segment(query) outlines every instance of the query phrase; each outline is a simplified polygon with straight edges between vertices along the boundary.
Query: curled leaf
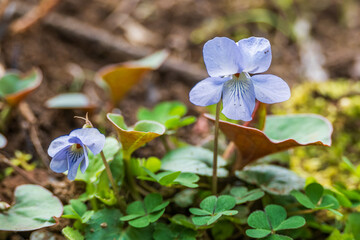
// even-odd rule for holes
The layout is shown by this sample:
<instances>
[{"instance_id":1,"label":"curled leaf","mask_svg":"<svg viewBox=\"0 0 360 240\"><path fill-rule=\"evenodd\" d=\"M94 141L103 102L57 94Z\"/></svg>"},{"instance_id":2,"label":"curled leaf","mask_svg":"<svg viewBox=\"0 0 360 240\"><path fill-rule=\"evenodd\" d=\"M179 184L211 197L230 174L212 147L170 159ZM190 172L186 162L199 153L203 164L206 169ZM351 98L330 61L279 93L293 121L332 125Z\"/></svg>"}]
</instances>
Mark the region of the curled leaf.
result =
<instances>
[{"instance_id":1,"label":"curled leaf","mask_svg":"<svg viewBox=\"0 0 360 240\"><path fill-rule=\"evenodd\" d=\"M113 102L115 103L121 100L132 87L137 84L145 77L147 73L160 67L167 57L169 53L165 50L162 50L155 53L142 59L135 61L118 64L110 65L103 68L99 70L97 74L97 78L102 80L106 83L109 88Z\"/></svg>"},{"instance_id":2,"label":"curled leaf","mask_svg":"<svg viewBox=\"0 0 360 240\"><path fill-rule=\"evenodd\" d=\"M16 72L8 72L0 78L0 97L4 98L11 106L17 105L21 101L30 93L39 87L42 81L43 77L42 72L37 68L35 68L29 72L24 74L20 74Z\"/></svg>"},{"instance_id":3,"label":"curled leaf","mask_svg":"<svg viewBox=\"0 0 360 240\"><path fill-rule=\"evenodd\" d=\"M220 128L228 138L236 144L242 156L242 167L260 158L274 153L301 146L317 145L320 146L331 146L331 141L332 127L330 122L326 119L318 115L312 114L296 114L292 115L272 116L266 117L266 123L264 131L223 121L219 123ZM205 117L212 121L216 121L210 116L205 114Z\"/></svg>"},{"instance_id":4,"label":"curled leaf","mask_svg":"<svg viewBox=\"0 0 360 240\"><path fill-rule=\"evenodd\" d=\"M137 122L133 128L129 130L126 125L122 116L118 114L108 113L107 116L108 120L110 121L117 131L121 143L123 148L124 154L124 158L129 158L132 153L136 150L152 140L157 137L161 136L165 131L165 127L161 124L156 122L150 121L141 121Z\"/></svg>"}]
</instances>

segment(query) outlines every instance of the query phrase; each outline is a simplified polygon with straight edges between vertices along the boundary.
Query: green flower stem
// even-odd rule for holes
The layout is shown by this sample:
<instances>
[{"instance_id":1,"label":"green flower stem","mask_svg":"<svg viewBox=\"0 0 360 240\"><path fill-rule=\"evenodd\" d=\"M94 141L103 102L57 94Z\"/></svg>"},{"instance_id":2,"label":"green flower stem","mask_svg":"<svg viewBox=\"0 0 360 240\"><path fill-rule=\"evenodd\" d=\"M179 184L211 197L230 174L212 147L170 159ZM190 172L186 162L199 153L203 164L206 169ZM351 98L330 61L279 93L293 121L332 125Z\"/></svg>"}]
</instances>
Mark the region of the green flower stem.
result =
<instances>
[{"instance_id":1,"label":"green flower stem","mask_svg":"<svg viewBox=\"0 0 360 240\"><path fill-rule=\"evenodd\" d=\"M120 193L118 189L117 185L114 180L113 175L112 175L110 167L107 161L103 152L102 150L100 153L100 154L104 164L106 171L107 174L111 184L114 192L117 199L117 201L121 210L121 211L125 213L126 207L126 203L123 197L120 196Z\"/></svg>"},{"instance_id":2,"label":"green flower stem","mask_svg":"<svg viewBox=\"0 0 360 240\"><path fill-rule=\"evenodd\" d=\"M93 210L96 211L98 210L98 207L97 202L95 198L91 198L90 200L90 204Z\"/></svg>"},{"instance_id":3,"label":"green flower stem","mask_svg":"<svg viewBox=\"0 0 360 240\"><path fill-rule=\"evenodd\" d=\"M219 126L220 110L221 106L221 102L220 100L217 104L216 109L216 110L215 131L214 138L213 163L213 167L212 186L212 192L215 196L217 193L217 165L218 147L218 140Z\"/></svg>"},{"instance_id":4,"label":"green flower stem","mask_svg":"<svg viewBox=\"0 0 360 240\"><path fill-rule=\"evenodd\" d=\"M129 154L124 151L123 154L124 161L126 172L126 176L129 188L130 188L130 192L132 196L135 200L139 200L141 199L140 195L138 191L138 188L135 181L134 177L132 173L131 164L131 154Z\"/></svg>"},{"instance_id":5,"label":"green flower stem","mask_svg":"<svg viewBox=\"0 0 360 240\"><path fill-rule=\"evenodd\" d=\"M12 107L7 105L5 105L5 106L2 110L1 112L0 110L0 131L2 131L6 129L6 126L8 122L11 115Z\"/></svg>"}]
</instances>

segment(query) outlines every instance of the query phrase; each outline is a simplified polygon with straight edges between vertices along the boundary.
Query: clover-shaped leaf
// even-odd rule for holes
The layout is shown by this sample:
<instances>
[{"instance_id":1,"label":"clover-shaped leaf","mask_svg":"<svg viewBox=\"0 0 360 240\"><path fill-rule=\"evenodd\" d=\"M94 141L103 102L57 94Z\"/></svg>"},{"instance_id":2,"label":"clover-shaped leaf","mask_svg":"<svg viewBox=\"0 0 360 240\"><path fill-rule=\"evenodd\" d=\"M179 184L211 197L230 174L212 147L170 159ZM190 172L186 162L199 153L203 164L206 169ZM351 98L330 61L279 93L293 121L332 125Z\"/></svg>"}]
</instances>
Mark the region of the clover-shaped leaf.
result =
<instances>
[{"instance_id":1,"label":"clover-shaped leaf","mask_svg":"<svg viewBox=\"0 0 360 240\"><path fill-rule=\"evenodd\" d=\"M259 186L263 190L269 193L277 195L288 195L293 190L302 189L305 184L305 180L292 171L288 169L281 167L273 165L258 165L254 166L250 166L246 167L241 171L236 171L236 176L242 180L248 183L253 184Z\"/></svg>"},{"instance_id":2,"label":"clover-shaped leaf","mask_svg":"<svg viewBox=\"0 0 360 240\"><path fill-rule=\"evenodd\" d=\"M145 196L144 202L136 201L128 205L126 212L128 215L120 218L121 221L128 221L131 226L138 228L143 228L156 221L160 218L165 211L166 206L170 203L168 201L164 202L161 195L156 193L152 193Z\"/></svg>"},{"instance_id":3,"label":"clover-shaped leaf","mask_svg":"<svg viewBox=\"0 0 360 240\"><path fill-rule=\"evenodd\" d=\"M188 172L208 176L212 176L212 172L213 152L209 150L200 147L186 146L171 151L166 154L162 159L161 170L175 171ZM228 171L222 167L226 166L226 161L220 156L218 156L218 177L227 177Z\"/></svg>"},{"instance_id":4,"label":"clover-shaped leaf","mask_svg":"<svg viewBox=\"0 0 360 240\"><path fill-rule=\"evenodd\" d=\"M108 113L107 116L108 119L116 129L119 136L120 141L122 145L124 156L125 159L129 159L132 153L136 150L152 140L157 137L161 136L165 131L165 127L161 124L157 122L151 121L140 121L136 123L132 129L128 129L125 123L123 116L118 114Z\"/></svg>"},{"instance_id":5,"label":"clover-shaped leaf","mask_svg":"<svg viewBox=\"0 0 360 240\"><path fill-rule=\"evenodd\" d=\"M295 190L291 192L291 195L295 197L299 203L303 205L305 207L310 209L317 210L326 209L340 216L342 216L342 214L334 209L339 209L340 205L337 199L333 196L329 194L325 194L324 189L320 184L316 183L312 183L308 185L307 185L305 189L305 194L304 194L299 191Z\"/></svg>"},{"instance_id":6,"label":"clover-shaped leaf","mask_svg":"<svg viewBox=\"0 0 360 240\"><path fill-rule=\"evenodd\" d=\"M200 204L200 208L190 208L189 211L196 216L191 218L195 225L210 225L218 220L222 215L231 216L236 214L239 212L236 210L230 210L236 205L236 201L234 197L227 195L223 195L218 197L214 196L210 196L204 199Z\"/></svg>"},{"instance_id":7,"label":"clover-shaped leaf","mask_svg":"<svg viewBox=\"0 0 360 240\"><path fill-rule=\"evenodd\" d=\"M139 120L150 120L158 122L164 125L167 130L175 130L181 127L186 126L195 122L196 118L192 116L182 118L187 113L187 109L185 105L176 101L172 102L163 102L155 106L152 111L145 108L140 108L138 112L137 116Z\"/></svg>"},{"instance_id":8,"label":"clover-shaped leaf","mask_svg":"<svg viewBox=\"0 0 360 240\"><path fill-rule=\"evenodd\" d=\"M282 206L276 205L269 205L265 207L265 211L256 211L252 213L248 218L248 225L254 229L246 229L246 235L253 238L277 239L282 240L293 239L287 236L277 234L276 231L292 229L296 229L302 227L306 223L304 218L299 216L294 216L286 219L287 215L286 210Z\"/></svg>"},{"instance_id":9,"label":"clover-shaped leaf","mask_svg":"<svg viewBox=\"0 0 360 240\"><path fill-rule=\"evenodd\" d=\"M28 94L32 92L39 87L42 81L43 77L41 71L36 68L31 71L25 74L20 74L16 72L8 72L4 74L4 75L0 77L0 98L3 98L12 106L17 104L25 98Z\"/></svg>"},{"instance_id":10,"label":"clover-shaped leaf","mask_svg":"<svg viewBox=\"0 0 360 240\"><path fill-rule=\"evenodd\" d=\"M157 223L155 227L155 230L153 235L154 239L155 240L171 240L175 239L190 240L196 240L196 238L197 232L191 229L184 227L180 225L174 224L167 225L163 223Z\"/></svg>"},{"instance_id":11,"label":"clover-shaped leaf","mask_svg":"<svg viewBox=\"0 0 360 240\"><path fill-rule=\"evenodd\" d=\"M175 184L179 184L188 187L193 188L198 187L198 184L194 184L200 179L196 174L192 173L186 173L188 172L183 173L179 171L175 172L169 171L167 171L156 174L149 170L143 167L144 171L149 175L147 176L139 176L138 178L143 180L147 180L157 182L162 185L165 186L170 186Z\"/></svg>"},{"instance_id":12,"label":"clover-shaped leaf","mask_svg":"<svg viewBox=\"0 0 360 240\"><path fill-rule=\"evenodd\" d=\"M15 204L4 211L0 211L0 231L29 231L41 228L55 225L56 223L53 217L59 218L63 211L63 207L59 199L46 189L37 185L21 185L15 189Z\"/></svg>"},{"instance_id":13,"label":"clover-shaped leaf","mask_svg":"<svg viewBox=\"0 0 360 240\"><path fill-rule=\"evenodd\" d=\"M124 223L120 221L121 212L117 209L111 209L105 208L98 211L92 216L85 229L85 240L98 240L102 239L121 240L139 239L146 240L152 240L152 230L151 226L144 228L139 229L129 226L131 227L124 228Z\"/></svg>"},{"instance_id":14,"label":"clover-shaped leaf","mask_svg":"<svg viewBox=\"0 0 360 240\"><path fill-rule=\"evenodd\" d=\"M230 194L235 197L236 201L236 204L241 204L250 201L254 201L263 197L265 193L260 189L254 189L250 191L245 187L234 187L230 190Z\"/></svg>"}]
</instances>

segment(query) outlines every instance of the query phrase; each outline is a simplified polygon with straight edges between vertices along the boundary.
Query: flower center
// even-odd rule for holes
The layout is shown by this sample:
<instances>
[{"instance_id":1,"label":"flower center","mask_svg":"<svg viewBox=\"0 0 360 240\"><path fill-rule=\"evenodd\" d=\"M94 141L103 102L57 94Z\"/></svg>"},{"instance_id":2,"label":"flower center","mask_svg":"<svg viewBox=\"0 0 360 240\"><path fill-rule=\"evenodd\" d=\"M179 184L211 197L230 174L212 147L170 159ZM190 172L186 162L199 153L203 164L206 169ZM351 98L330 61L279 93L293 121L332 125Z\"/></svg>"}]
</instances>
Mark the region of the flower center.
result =
<instances>
[{"instance_id":1,"label":"flower center","mask_svg":"<svg viewBox=\"0 0 360 240\"><path fill-rule=\"evenodd\" d=\"M243 72L239 73L233 74L232 78L233 80L246 81L249 79L250 79L250 75L246 72Z\"/></svg>"},{"instance_id":2,"label":"flower center","mask_svg":"<svg viewBox=\"0 0 360 240\"><path fill-rule=\"evenodd\" d=\"M80 144L76 144L76 143L71 146L71 151L78 151L82 149L80 148L82 148Z\"/></svg>"}]
</instances>

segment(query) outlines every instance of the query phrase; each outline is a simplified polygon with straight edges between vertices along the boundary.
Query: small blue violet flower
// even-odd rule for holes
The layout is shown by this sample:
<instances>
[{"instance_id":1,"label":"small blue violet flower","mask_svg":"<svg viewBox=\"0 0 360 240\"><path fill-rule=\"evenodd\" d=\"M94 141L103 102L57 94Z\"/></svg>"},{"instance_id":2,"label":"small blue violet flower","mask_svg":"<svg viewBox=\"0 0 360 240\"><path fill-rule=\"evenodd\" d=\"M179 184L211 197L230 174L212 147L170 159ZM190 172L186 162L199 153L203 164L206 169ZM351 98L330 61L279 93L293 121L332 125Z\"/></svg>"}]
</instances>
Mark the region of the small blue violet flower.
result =
<instances>
[{"instance_id":1,"label":"small blue violet flower","mask_svg":"<svg viewBox=\"0 0 360 240\"><path fill-rule=\"evenodd\" d=\"M68 179L73 181L76 177L77 171L80 165L81 172L84 173L87 168L89 164L88 155L88 148L95 155L101 152L105 144L105 136L99 132L99 130L95 128L83 128L74 130L68 135L61 136L52 141L48 149L48 153L52 158L50 165L50 168L55 172L59 173L64 172L68 169Z\"/></svg>"},{"instance_id":2,"label":"small blue violet flower","mask_svg":"<svg viewBox=\"0 0 360 240\"><path fill-rule=\"evenodd\" d=\"M290 98L290 90L286 82L274 75L269 74L251 75L267 71L271 63L272 58L270 42L267 39L258 37L252 37L240 40L236 43L231 39L224 37L217 37L205 43L203 50L204 61L206 66L207 71L210 77L203 80L193 87L189 94L190 100L193 104L200 106L206 106L218 103L223 98L223 108L222 113L230 119L248 121L252 120L252 113L255 107L255 98L261 102L270 104L285 101Z\"/></svg>"}]
</instances>

